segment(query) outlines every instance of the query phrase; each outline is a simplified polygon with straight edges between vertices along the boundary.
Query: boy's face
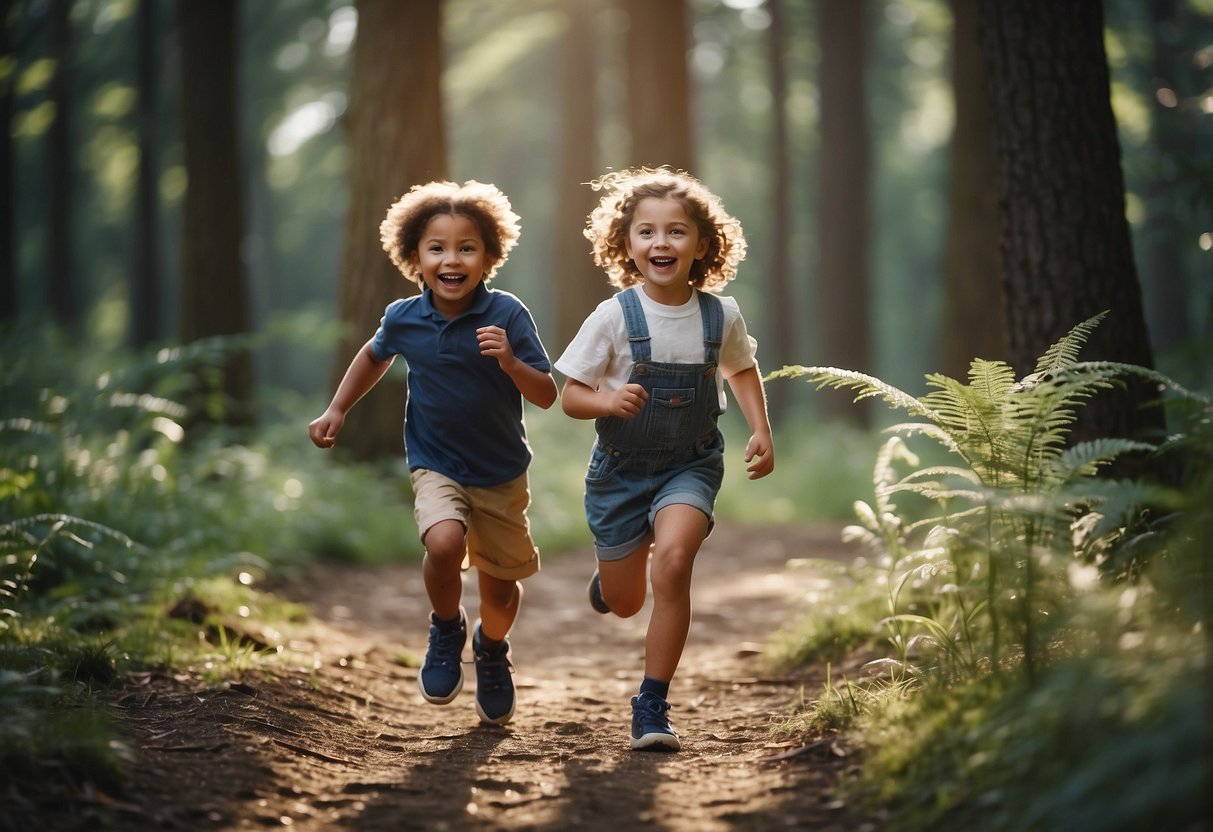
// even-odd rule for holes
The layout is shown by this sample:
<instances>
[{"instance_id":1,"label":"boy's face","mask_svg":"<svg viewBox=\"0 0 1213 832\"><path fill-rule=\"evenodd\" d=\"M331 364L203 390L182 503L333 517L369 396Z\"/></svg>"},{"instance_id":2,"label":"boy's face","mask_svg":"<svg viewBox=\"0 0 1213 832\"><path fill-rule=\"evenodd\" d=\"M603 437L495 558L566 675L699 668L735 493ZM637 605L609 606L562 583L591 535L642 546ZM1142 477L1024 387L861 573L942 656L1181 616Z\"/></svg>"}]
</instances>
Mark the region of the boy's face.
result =
<instances>
[{"instance_id":1,"label":"boy's face","mask_svg":"<svg viewBox=\"0 0 1213 832\"><path fill-rule=\"evenodd\" d=\"M492 266L492 258L488 255L477 224L465 215L438 214L429 220L421 236L417 251L412 254L414 264L421 271L424 284L431 290L434 307L447 318L461 314L471 305L476 287Z\"/></svg>"},{"instance_id":2,"label":"boy's face","mask_svg":"<svg viewBox=\"0 0 1213 832\"><path fill-rule=\"evenodd\" d=\"M628 233L625 249L643 278L646 295L661 303L675 305L685 303L692 294L688 280L693 262L706 254L709 241L701 237L697 226L687 214L681 202L673 199L647 197L637 204Z\"/></svg>"}]
</instances>

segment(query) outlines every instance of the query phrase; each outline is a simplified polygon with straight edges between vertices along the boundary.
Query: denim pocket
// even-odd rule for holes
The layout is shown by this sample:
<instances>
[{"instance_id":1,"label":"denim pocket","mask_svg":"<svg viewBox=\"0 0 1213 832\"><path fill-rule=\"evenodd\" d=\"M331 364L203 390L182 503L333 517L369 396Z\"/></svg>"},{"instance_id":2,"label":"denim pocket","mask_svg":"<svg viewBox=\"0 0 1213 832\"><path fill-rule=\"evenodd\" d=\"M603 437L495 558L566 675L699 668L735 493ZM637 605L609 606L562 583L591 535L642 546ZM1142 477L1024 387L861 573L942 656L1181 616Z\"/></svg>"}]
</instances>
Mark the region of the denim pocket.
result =
<instances>
[{"instance_id":1,"label":"denim pocket","mask_svg":"<svg viewBox=\"0 0 1213 832\"><path fill-rule=\"evenodd\" d=\"M620 466L624 456L624 451L597 441L593 447L585 480L589 482L601 482L610 478Z\"/></svg>"},{"instance_id":2,"label":"denim pocket","mask_svg":"<svg viewBox=\"0 0 1213 832\"><path fill-rule=\"evenodd\" d=\"M662 443L685 441L688 433L695 429L696 410L695 405L696 388L692 387L664 388L656 387L651 389L646 408L647 414L645 426L646 434L651 440Z\"/></svg>"}]
</instances>

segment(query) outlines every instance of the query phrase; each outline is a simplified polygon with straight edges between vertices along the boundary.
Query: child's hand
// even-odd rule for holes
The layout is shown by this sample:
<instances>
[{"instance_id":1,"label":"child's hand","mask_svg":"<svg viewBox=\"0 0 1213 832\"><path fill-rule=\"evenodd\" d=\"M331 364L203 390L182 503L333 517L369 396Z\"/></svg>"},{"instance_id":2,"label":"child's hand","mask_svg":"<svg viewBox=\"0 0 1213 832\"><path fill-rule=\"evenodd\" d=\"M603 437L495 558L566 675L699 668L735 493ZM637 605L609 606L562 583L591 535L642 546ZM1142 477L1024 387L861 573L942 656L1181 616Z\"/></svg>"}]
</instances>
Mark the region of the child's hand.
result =
<instances>
[{"instance_id":1,"label":"child's hand","mask_svg":"<svg viewBox=\"0 0 1213 832\"><path fill-rule=\"evenodd\" d=\"M647 391L639 384L629 383L623 387L607 394L607 414L629 420L635 418L643 408L648 397Z\"/></svg>"},{"instance_id":2,"label":"child's hand","mask_svg":"<svg viewBox=\"0 0 1213 832\"><path fill-rule=\"evenodd\" d=\"M752 480L761 478L771 473L774 469L775 463L772 439L769 434L756 433L751 436L745 450L745 460L747 467L748 478Z\"/></svg>"},{"instance_id":3,"label":"child's hand","mask_svg":"<svg viewBox=\"0 0 1213 832\"><path fill-rule=\"evenodd\" d=\"M505 369L511 366L515 359L506 332L500 326L487 326L476 329L481 355L497 358L500 366Z\"/></svg>"},{"instance_id":4,"label":"child's hand","mask_svg":"<svg viewBox=\"0 0 1213 832\"><path fill-rule=\"evenodd\" d=\"M324 414L309 424L309 436L312 442L319 448L331 448L335 443L336 437L344 423L344 414L327 409Z\"/></svg>"}]
</instances>

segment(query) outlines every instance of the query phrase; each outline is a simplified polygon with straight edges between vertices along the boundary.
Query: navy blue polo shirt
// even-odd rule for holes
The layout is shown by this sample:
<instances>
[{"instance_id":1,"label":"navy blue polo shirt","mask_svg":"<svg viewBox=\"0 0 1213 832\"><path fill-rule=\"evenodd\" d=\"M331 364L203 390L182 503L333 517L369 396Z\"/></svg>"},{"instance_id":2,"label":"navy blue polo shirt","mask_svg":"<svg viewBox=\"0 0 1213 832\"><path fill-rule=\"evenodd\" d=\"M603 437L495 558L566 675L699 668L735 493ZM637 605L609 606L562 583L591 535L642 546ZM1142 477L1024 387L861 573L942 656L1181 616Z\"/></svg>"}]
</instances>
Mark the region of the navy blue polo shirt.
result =
<instances>
[{"instance_id":1,"label":"navy blue polo shirt","mask_svg":"<svg viewBox=\"0 0 1213 832\"><path fill-rule=\"evenodd\" d=\"M551 365L528 308L515 296L505 291L489 289L481 282L467 312L450 321L434 308L429 288L420 295L394 301L387 308L370 347L380 361L401 355L408 365L404 438L409 469L433 469L466 486L491 486L511 481L525 472L532 457L525 433L522 395L494 357L481 355L475 329L492 324L505 330L515 356L536 369L550 373Z\"/></svg>"}]
</instances>

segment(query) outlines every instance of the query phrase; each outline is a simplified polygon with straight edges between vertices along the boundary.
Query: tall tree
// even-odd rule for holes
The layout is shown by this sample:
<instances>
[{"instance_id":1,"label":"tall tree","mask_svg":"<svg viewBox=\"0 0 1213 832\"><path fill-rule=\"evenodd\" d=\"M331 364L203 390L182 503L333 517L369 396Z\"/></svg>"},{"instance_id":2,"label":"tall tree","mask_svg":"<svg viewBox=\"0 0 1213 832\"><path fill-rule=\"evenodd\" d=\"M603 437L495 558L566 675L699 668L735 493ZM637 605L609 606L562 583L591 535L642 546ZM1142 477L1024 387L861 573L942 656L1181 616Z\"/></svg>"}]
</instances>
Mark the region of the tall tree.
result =
<instances>
[{"instance_id":1,"label":"tall tree","mask_svg":"<svg viewBox=\"0 0 1213 832\"><path fill-rule=\"evenodd\" d=\"M1075 324L1107 309L1108 317L1089 339L1084 355L1091 358L1153 366L1127 224L1118 137L1110 102L1110 88L1103 36L1103 16L1101 0L1020 0L1014 3L978 0L980 45L988 74L996 144L1010 356L1014 366L1023 373L1031 369L1037 357ZM1126 391L1098 395L1083 411L1076 438L1108 435L1132 437L1163 425L1160 411L1141 406L1154 397L1151 391L1135 385Z\"/></svg>"},{"instance_id":2,"label":"tall tree","mask_svg":"<svg viewBox=\"0 0 1213 832\"><path fill-rule=\"evenodd\" d=\"M691 92L687 59L689 35L685 0L624 0L629 23L626 41L627 75L627 117L631 135L631 165L667 166L692 171L694 163L691 124Z\"/></svg>"},{"instance_id":3,"label":"tall tree","mask_svg":"<svg viewBox=\"0 0 1213 832\"><path fill-rule=\"evenodd\" d=\"M177 17L180 35L184 158L189 185L183 203L180 336L186 343L215 336L243 335L250 331L250 317L246 270L241 254L244 224L237 102L238 32L237 0L177 0ZM253 422L252 368L249 350L241 348L230 352L220 368L220 390L224 396L223 408L199 414L204 420L239 425Z\"/></svg>"},{"instance_id":4,"label":"tall tree","mask_svg":"<svg viewBox=\"0 0 1213 832\"><path fill-rule=\"evenodd\" d=\"M73 174L76 158L72 148L71 76L73 69L73 35L71 21L72 0L51 0L49 7L49 46L54 66L54 73L50 83L50 94L55 116L49 130L47 148L47 192L49 210L47 243L48 293L55 318L66 327L73 328L78 324L81 311L78 282L75 278L73 256Z\"/></svg>"},{"instance_id":5,"label":"tall tree","mask_svg":"<svg viewBox=\"0 0 1213 832\"><path fill-rule=\"evenodd\" d=\"M341 318L349 329L338 345L334 369L333 390L355 353L376 328L389 301L417 291L391 263L381 246L378 228L389 205L412 185L447 177L445 130L440 85L443 66L441 0L357 0L358 26L352 56L346 124L349 139L350 193L341 264L340 287ZM405 398L404 382L394 373L383 379L349 415L340 443L357 459L373 459L402 451L402 416Z\"/></svg>"},{"instance_id":6,"label":"tall tree","mask_svg":"<svg viewBox=\"0 0 1213 832\"><path fill-rule=\"evenodd\" d=\"M1178 49L1181 32L1199 27L1198 15L1180 11L1178 0L1151 0L1147 4L1152 34L1150 143L1149 150L1152 174L1147 190L1144 265L1143 279L1154 292L1147 294L1146 309L1154 344L1162 352L1186 345L1193 335L1188 300L1188 265L1183 243L1191 202L1179 196L1203 179L1207 189L1210 181L1188 166L1201 157L1201 146L1208 160L1209 138L1204 129L1195 126L1188 111L1205 91L1199 80L1191 78L1183 60L1195 57Z\"/></svg>"},{"instance_id":7,"label":"tall tree","mask_svg":"<svg viewBox=\"0 0 1213 832\"><path fill-rule=\"evenodd\" d=\"M986 80L977 37L977 0L949 0L953 14L951 67L955 120L951 141L942 325L940 341L940 372L964 380L973 357L1002 361L1008 359L999 241L998 195L994 153L994 139L986 93Z\"/></svg>"},{"instance_id":8,"label":"tall tree","mask_svg":"<svg viewBox=\"0 0 1213 832\"><path fill-rule=\"evenodd\" d=\"M813 314L816 362L869 373L874 370L870 321L871 280L868 256L870 219L870 135L865 78L869 38L866 0L817 0L818 29L821 57L819 76L820 94L819 232L820 262L814 285ZM867 402L855 407L848 394L826 390L816 396L825 417L867 426L872 417Z\"/></svg>"},{"instance_id":9,"label":"tall tree","mask_svg":"<svg viewBox=\"0 0 1213 832\"><path fill-rule=\"evenodd\" d=\"M16 68L10 31L13 0L0 0L0 321L15 317L18 309L18 295L15 251L15 196L12 129Z\"/></svg>"},{"instance_id":10,"label":"tall tree","mask_svg":"<svg viewBox=\"0 0 1213 832\"><path fill-rule=\"evenodd\" d=\"M768 66L772 105L772 160L771 164L772 214L769 267L771 276L772 320L773 341L769 363L776 368L795 363L795 338L798 328L795 322L792 281L789 265L789 250L791 234L791 170L787 108L788 83L785 57L786 27L784 0L768 0L767 5L770 16L768 31ZM778 422L786 409L788 385L774 385L767 391L771 420Z\"/></svg>"},{"instance_id":11,"label":"tall tree","mask_svg":"<svg viewBox=\"0 0 1213 832\"><path fill-rule=\"evenodd\" d=\"M159 89L160 67L157 0L140 0L136 20L136 79L137 97L136 112L139 159L136 184L132 274L129 282L130 316L129 340L132 346L142 346L162 338L163 332L160 324L161 300L161 277L159 273L159 242L158 155L157 128L159 116Z\"/></svg>"},{"instance_id":12,"label":"tall tree","mask_svg":"<svg viewBox=\"0 0 1213 832\"><path fill-rule=\"evenodd\" d=\"M563 5L566 21L566 35L563 41L561 95L563 108L560 177L557 187L557 207L555 217L560 226L556 235L552 273L556 300L556 345L559 350L571 341L581 323L597 304L608 295L609 285L593 264L588 243L583 235L586 219L596 200L595 194L586 184L598 174L596 129L599 121L595 92L596 71L593 22L594 0L569 0Z\"/></svg>"}]
</instances>

